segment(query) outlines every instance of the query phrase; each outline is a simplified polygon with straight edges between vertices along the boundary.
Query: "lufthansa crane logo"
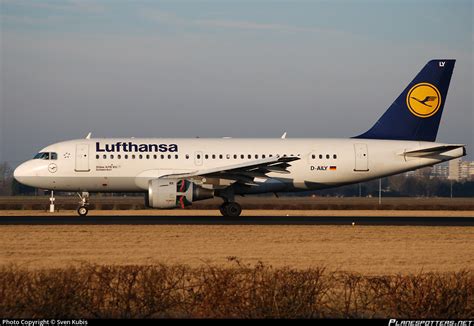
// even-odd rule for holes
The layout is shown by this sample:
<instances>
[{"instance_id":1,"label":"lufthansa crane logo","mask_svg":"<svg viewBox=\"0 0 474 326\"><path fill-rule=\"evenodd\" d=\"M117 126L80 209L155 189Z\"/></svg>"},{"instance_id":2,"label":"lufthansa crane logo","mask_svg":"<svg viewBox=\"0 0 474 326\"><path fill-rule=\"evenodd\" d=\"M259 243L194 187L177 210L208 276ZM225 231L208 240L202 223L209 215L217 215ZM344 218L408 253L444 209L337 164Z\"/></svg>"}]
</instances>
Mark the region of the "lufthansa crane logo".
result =
<instances>
[{"instance_id":1,"label":"lufthansa crane logo","mask_svg":"<svg viewBox=\"0 0 474 326\"><path fill-rule=\"evenodd\" d=\"M441 103L441 96L439 91L434 85L427 83L420 83L413 86L409 91L406 98L406 102L409 109L411 113L418 117L423 118L427 118L433 116L439 110Z\"/></svg>"},{"instance_id":2,"label":"lufthansa crane logo","mask_svg":"<svg viewBox=\"0 0 474 326\"><path fill-rule=\"evenodd\" d=\"M57 172L57 165L55 163L51 163L50 165L49 163L48 169L50 173L54 173Z\"/></svg>"}]
</instances>

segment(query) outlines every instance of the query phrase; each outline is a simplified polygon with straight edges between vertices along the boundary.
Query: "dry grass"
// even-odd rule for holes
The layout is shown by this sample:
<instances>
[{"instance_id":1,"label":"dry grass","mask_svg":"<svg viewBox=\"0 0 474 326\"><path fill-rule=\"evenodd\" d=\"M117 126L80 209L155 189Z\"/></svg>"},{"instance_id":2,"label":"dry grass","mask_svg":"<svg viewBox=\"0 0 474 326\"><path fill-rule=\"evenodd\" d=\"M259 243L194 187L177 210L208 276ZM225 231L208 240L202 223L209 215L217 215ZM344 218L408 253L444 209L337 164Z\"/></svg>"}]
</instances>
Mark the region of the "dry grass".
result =
<instances>
[{"instance_id":1,"label":"dry grass","mask_svg":"<svg viewBox=\"0 0 474 326\"><path fill-rule=\"evenodd\" d=\"M373 275L400 273L416 273L421 270L429 272L451 272L474 268L474 227L382 226L353 226L255 225L74 225L61 226L1 225L0 230L0 264L5 266L12 263L34 269L47 267L62 268L72 264L77 266L84 262L115 265L137 264L142 265L159 263L182 264L198 267L206 263L225 266L228 256L236 256L249 263L255 264L259 261L278 267L289 266L300 269L324 266L330 270L342 270Z\"/></svg>"},{"instance_id":2,"label":"dry grass","mask_svg":"<svg viewBox=\"0 0 474 326\"><path fill-rule=\"evenodd\" d=\"M86 265L61 269L27 270L12 266L0 268L0 315L5 318L150 318L170 317L201 318L406 318L466 319L472 318L474 309L474 275L472 270L446 274L422 273L411 275L365 276L359 274L343 272L329 272L322 268L299 270L286 267L275 268L259 263L253 266L243 265L239 261L231 267L223 268L210 265L194 268L183 265L110 266Z\"/></svg>"}]
</instances>

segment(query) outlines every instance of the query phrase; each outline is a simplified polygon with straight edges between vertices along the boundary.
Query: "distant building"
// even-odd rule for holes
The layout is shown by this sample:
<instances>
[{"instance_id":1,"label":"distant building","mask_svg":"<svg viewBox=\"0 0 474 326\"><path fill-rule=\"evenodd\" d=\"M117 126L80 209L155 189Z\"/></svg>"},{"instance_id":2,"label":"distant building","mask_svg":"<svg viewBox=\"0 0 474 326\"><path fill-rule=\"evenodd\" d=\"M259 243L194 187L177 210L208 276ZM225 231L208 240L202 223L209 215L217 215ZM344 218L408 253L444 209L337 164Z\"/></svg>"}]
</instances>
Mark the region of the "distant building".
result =
<instances>
[{"instance_id":1,"label":"distant building","mask_svg":"<svg viewBox=\"0 0 474 326\"><path fill-rule=\"evenodd\" d=\"M433 178L447 179L449 174L449 168L448 164L438 164L432 167L430 177Z\"/></svg>"},{"instance_id":2,"label":"distant building","mask_svg":"<svg viewBox=\"0 0 474 326\"><path fill-rule=\"evenodd\" d=\"M456 181L474 181L474 161L464 161L460 159L454 159L447 163L443 163L428 167L406 172L405 175L407 177L426 177L433 178L446 179Z\"/></svg>"},{"instance_id":3,"label":"distant building","mask_svg":"<svg viewBox=\"0 0 474 326\"><path fill-rule=\"evenodd\" d=\"M474 161L464 161L460 159L454 159L456 160L451 160L449 163L449 169L448 178L449 180L458 181L474 180Z\"/></svg>"},{"instance_id":4,"label":"distant building","mask_svg":"<svg viewBox=\"0 0 474 326\"><path fill-rule=\"evenodd\" d=\"M449 166L448 179L450 180L459 181L460 177L460 172L459 174L461 160L459 157L458 159L454 159L450 161L449 162Z\"/></svg>"}]
</instances>

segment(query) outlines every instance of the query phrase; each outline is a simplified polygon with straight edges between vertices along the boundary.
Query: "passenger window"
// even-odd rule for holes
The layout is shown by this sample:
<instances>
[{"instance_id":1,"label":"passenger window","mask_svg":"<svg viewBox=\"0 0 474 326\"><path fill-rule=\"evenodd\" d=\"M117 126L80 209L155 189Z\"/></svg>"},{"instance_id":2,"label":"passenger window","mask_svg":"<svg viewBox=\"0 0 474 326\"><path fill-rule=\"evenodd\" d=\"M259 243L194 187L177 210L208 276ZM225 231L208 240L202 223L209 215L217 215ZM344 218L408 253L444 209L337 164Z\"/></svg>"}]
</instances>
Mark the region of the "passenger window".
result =
<instances>
[{"instance_id":1,"label":"passenger window","mask_svg":"<svg viewBox=\"0 0 474 326\"><path fill-rule=\"evenodd\" d=\"M146 159L150 159L150 155L148 153L146 156Z\"/></svg>"},{"instance_id":2,"label":"passenger window","mask_svg":"<svg viewBox=\"0 0 474 326\"><path fill-rule=\"evenodd\" d=\"M134 154L130 157L133 159L135 159L135 155Z\"/></svg>"},{"instance_id":3,"label":"passenger window","mask_svg":"<svg viewBox=\"0 0 474 326\"><path fill-rule=\"evenodd\" d=\"M244 155L242 153L241 155L241 159L244 159Z\"/></svg>"},{"instance_id":4,"label":"passenger window","mask_svg":"<svg viewBox=\"0 0 474 326\"><path fill-rule=\"evenodd\" d=\"M175 155L175 159L178 159L178 155L176 153Z\"/></svg>"},{"instance_id":5,"label":"passenger window","mask_svg":"<svg viewBox=\"0 0 474 326\"><path fill-rule=\"evenodd\" d=\"M168 154L168 159L171 159L171 154Z\"/></svg>"},{"instance_id":6,"label":"passenger window","mask_svg":"<svg viewBox=\"0 0 474 326\"><path fill-rule=\"evenodd\" d=\"M313 159L317 158L316 157L313 153L312 158Z\"/></svg>"},{"instance_id":7,"label":"passenger window","mask_svg":"<svg viewBox=\"0 0 474 326\"><path fill-rule=\"evenodd\" d=\"M214 153L212 156L212 159L215 159L216 157L216 155Z\"/></svg>"},{"instance_id":8,"label":"passenger window","mask_svg":"<svg viewBox=\"0 0 474 326\"><path fill-rule=\"evenodd\" d=\"M116 156L118 157L116 158L121 159L121 155L120 154Z\"/></svg>"},{"instance_id":9,"label":"passenger window","mask_svg":"<svg viewBox=\"0 0 474 326\"><path fill-rule=\"evenodd\" d=\"M189 159L189 154L187 154L185 155L186 159Z\"/></svg>"},{"instance_id":10,"label":"passenger window","mask_svg":"<svg viewBox=\"0 0 474 326\"><path fill-rule=\"evenodd\" d=\"M262 156L263 159L266 157L264 153Z\"/></svg>"},{"instance_id":11,"label":"passenger window","mask_svg":"<svg viewBox=\"0 0 474 326\"><path fill-rule=\"evenodd\" d=\"M258 154L255 154L255 159L258 159Z\"/></svg>"},{"instance_id":12,"label":"passenger window","mask_svg":"<svg viewBox=\"0 0 474 326\"><path fill-rule=\"evenodd\" d=\"M162 153L160 156L161 159L164 159L164 155Z\"/></svg>"},{"instance_id":13,"label":"passenger window","mask_svg":"<svg viewBox=\"0 0 474 326\"><path fill-rule=\"evenodd\" d=\"M96 155L96 159L99 159L99 155Z\"/></svg>"},{"instance_id":14,"label":"passenger window","mask_svg":"<svg viewBox=\"0 0 474 326\"><path fill-rule=\"evenodd\" d=\"M197 159L200 159L201 157L201 155L199 154L197 154Z\"/></svg>"},{"instance_id":15,"label":"passenger window","mask_svg":"<svg viewBox=\"0 0 474 326\"><path fill-rule=\"evenodd\" d=\"M319 158L320 159L324 158L323 157L320 153Z\"/></svg>"},{"instance_id":16,"label":"passenger window","mask_svg":"<svg viewBox=\"0 0 474 326\"><path fill-rule=\"evenodd\" d=\"M113 159L114 157L114 155L110 155L110 159Z\"/></svg>"},{"instance_id":17,"label":"passenger window","mask_svg":"<svg viewBox=\"0 0 474 326\"><path fill-rule=\"evenodd\" d=\"M226 156L227 159L230 159L231 157L230 153L229 155L228 153Z\"/></svg>"},{"instance_id":18,"label":"passenger window","mask_svg":"<svg viewBox=\"0 0 474 326\"><path fill-rule=\"evenodd\" d=\"M251 154L248 154L248 159L251 159L252 158Z\"/></svg>"},{"instance_id":19,"label":"passenger window","mask_svg":"<svg viewBox=\"0 0 474 326\"><path fill-rule=\"evenodd\" d=\"M53 152L51 154L51 160L57 160L57 153Z\"/></svg>"},{"instance_id":20,"label":"passenger window","mask_svg":"<svg viewBox=\"0 0 474 326\"><path fill-rule=\"evenodd\" d=\"M103 159L106 159L107 157L105 153L103 156Z\"/></svg>"},{"instance_id":21,"label":"passenger window","mask_svg":"<svg viewBox=\"0 0 474 326\"><path fill-rule=\"evenodd\" d=\"M127 159L128 159L128 155L124 155L124 158Z\"/></svg>"},{"instance_id":22,"label":"passenger window","mask_svg":"<svg viewBox=\"0 0 474 326\"><path fill-rule=\"evenodd\" d=\"M209 158L208 154L205 154L205 159L208 159Z\"/></svg>"},{"instance_id":23,"label":"passenger window","mask_svg":"<svg viewBox=\"0 0 474 326\"><path fill-rule=\"evenodd\" d=\"M219 159L223 159L223 155L221 153L219 156Z\"/></svg>"},{"instance_id":24,"label":"passenger window","mask_svg":"<svg viewBox=\"0 0 474 326\"><path fill-rule=\"evenodd\" d=\"M328 153L326 156L326 159L329 159L330 157L330 155Z\"/></svg>"},{"instance_id":25,"label":"passenger window","mask_svg":"<svg viewBox=\"0 0 474 326\"><path fill-rule=\"evenodd\" d=\"M139 158L140 159L144 158L143 157L140 153Z\"/></svg>"},{"instance_id":26,"label":"passenger window","mask_svg":"<svg viewBox=\"0 0 474 326\"><path fill-rule=\"evenodd\" d=\"M337 159L337 155L335 153L333 156L334 159Z\"/></svg>"}]
</instances>

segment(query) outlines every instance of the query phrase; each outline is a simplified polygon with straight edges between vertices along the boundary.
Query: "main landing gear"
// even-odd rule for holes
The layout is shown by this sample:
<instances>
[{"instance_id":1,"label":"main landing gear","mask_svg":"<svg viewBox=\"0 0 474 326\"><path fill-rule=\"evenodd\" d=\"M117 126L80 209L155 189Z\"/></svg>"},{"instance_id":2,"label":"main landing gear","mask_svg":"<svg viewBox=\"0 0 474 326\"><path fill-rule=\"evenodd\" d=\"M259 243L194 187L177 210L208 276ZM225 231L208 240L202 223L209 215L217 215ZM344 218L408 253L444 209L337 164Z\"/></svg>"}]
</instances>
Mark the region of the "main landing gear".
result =
<instances>
[{"instance_id":1,"label":"main landing gear","mask_svg":"<svg viewBox=\"0 0 474 326\"><path fill-rule=\"evenodd\" d=\"M82 192L82 194L77 193L81 200L79 203L80 206L78 207L77 211L80 216L85 216L88 214L88 210L87 206L89 206L89 193L87 192Z\"/></svg>"},{"instance_id":2,"label":"main landing gear","mask_svg":"<svg viewBox=\"0 0 474 326\"><path fill-rule=\"evenodd\" d=\"M235 201L235 195L233 187L229 187L224 189L219 190L216 192L216 196L221 198L225 201L224 202L219 208L221 213L224 217L237 217L241 215L242 209L240 205L236 202Z\"/></svg>"},{"instance_id":3,"label":"main landing gear","mask_svg":"<svg viewBox=\"0 0 474 326\"><path fill-rule=\"evenodd\" d=\"M240 205L238 203L234 202L224 202L219 208L222 215L226 217L237 217L241 215L242 209Z\"/></svg>"}]
</instances>

